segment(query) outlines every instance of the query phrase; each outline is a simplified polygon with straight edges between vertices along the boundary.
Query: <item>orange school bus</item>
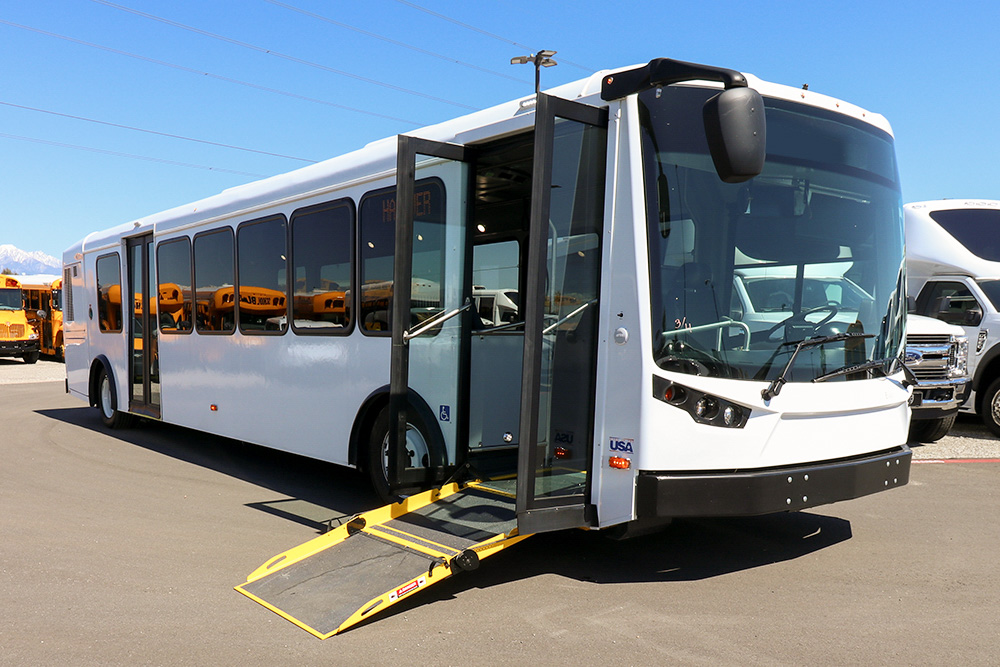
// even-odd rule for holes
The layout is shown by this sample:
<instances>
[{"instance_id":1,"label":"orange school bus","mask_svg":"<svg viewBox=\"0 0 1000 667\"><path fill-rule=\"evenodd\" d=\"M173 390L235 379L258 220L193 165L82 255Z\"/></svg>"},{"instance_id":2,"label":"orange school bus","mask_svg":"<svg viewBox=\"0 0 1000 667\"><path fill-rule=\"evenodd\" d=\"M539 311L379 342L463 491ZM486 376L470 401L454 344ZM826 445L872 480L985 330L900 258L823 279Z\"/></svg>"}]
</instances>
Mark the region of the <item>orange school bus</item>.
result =
<instances>
[{"instance_id":1,"label":"orange school bus","mask_svg":"<svg viewBox=\"0 0 1000 667\"><path fill-rule=\"evenodd\" d=\"M59 360L64 359L62 296L62 278L57 278L50 283L36 284L22 283L23 296L26 312L36 311L38 317L39 353L54 357Z\"/></svg>"},{"instance_id":2,"label":"orange school bus","mask_svg":"<svg viewBox=\"0 0 1000 667\"><path fill-rule=\"evenodd\" d=\"M39 356L39 341L38 326L41 313L28 313L25 309L25 302L21 282L14 276L0 276L0 356L19 357L29 364L35 363Z\"/></svg>"}]
</instances>

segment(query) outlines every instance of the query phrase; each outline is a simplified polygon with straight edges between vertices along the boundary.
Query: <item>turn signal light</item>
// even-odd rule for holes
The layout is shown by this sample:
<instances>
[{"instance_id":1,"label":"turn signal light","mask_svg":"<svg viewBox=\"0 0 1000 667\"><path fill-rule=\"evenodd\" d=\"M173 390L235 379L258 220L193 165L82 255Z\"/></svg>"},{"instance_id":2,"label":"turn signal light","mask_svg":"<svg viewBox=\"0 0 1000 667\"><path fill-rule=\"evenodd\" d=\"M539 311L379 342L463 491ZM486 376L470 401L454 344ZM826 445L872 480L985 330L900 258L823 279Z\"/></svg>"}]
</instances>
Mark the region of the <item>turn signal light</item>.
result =
<instances>
[{"instance_id":1,"label":"turn signal light","mask_svg":"<svg viewBox=\"0 0 1000 667\"><path fill-rule=\"evenodd\" d=\"M609 459L609 465L611 468L622 469L626 469L630 468L630 459L623 457L610 456Z\"/></svg>"},{"instance_id":2,"label":"turn signal light","mask_svg":"<svg viewBox=\"0 0 1000 667\"><path fill-rule=\"evenodd\" d=\"M218 411L218 406L215 404L211 404L210 406L210 410L213 411Z\"/></svg>"}]
</instances>

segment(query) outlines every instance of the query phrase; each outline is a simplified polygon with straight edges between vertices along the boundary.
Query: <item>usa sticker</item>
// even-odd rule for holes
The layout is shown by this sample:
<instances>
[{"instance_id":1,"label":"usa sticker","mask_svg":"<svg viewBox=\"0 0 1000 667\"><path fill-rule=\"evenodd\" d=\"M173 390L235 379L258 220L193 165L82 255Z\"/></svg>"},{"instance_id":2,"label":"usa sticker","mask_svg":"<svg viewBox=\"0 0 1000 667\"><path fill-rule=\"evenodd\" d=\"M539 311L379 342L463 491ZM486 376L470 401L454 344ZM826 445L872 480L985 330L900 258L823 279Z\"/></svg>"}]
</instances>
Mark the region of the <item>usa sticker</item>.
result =
<instances>
[{"instance_id":1,"label":"usa sticker","mask_svg":"<svg viewBox=\"0 0 1000 667\"><path fill-rule=\"evenodd\" d=\"M440 405L439 410L439 417L440 421L445 422L450 422L450 406L446 405Z\"/></svg>"},{"instance_id":2,"label":"usa sticker","mask_svg":"<svg viewBox=\"0 0 1000 667\"><path fill-rule=\"evenodd\" d=\"M391 603L406 595L418 589L426 584L426 576L422 576L417 579L391 592L389 598Z\"/></svg>"},{"instance_id":3,"label":"usa sticker","mask_svg":"<svg viewBox=\"0 0 1000 667\"><path fill-rule=\"evenodd\" d=\"M634 454L634 440L626 438L610 437L610 450L616 452Z\"/></svg>"}]
</instances>

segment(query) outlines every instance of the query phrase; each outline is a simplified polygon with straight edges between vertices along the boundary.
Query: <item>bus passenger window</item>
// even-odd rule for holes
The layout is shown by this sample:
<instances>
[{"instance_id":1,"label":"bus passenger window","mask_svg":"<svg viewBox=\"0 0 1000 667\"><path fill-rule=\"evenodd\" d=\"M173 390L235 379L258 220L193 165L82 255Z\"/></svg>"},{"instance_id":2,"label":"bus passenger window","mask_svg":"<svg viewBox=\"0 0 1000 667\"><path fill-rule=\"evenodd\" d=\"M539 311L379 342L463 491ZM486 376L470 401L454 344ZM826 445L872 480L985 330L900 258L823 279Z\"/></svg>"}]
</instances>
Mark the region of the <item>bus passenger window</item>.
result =
<instances>
[{"instance_id":1,"label":"bus passenger window","mask_svg":"<svg viewBox=\"0 0 1000 667\"><path fill-rule=\"evenodd\" d=\"M363 331L376 333L389 331L395 238L395 187L373 195L366 195L362 200L360 208L360 250L361 276L359 308L359 321Z\"/></svg>"},{"instance_id":2,"label":"bus passenger window","mask_svg":"<svg viewBox=\"0 0 1000 667\"><path fill-rule=\"evenodd\" d=\"M168 333L182 333L191 331L193 319L192 310L192 291L191 241L186 237L161 243L157 248L158 306L160 331Z\"/></svg>"},{"instance_id":3,"label":"bus passenger window","mask_svg":"<svg viewBox=\"0 0 1000 667\"><path fill-rule=\"evenodd\" d=\"M99 325L101 332L120 332L122 328L121 271L119 254L113 253L98 258L96 263L97 285L97 308Z\"/></svg>"},{"instance_id":4,"label":"bus passenger window","mask_svg":"<svg viewBox=\"0 0 1000 667\"><path fill-rule=\"evenodd\" d=\"M281 216L240 225L237 232L238 290L238 314L240 331L244 333L283 332L287 331L286 252L286 220Z\"/></svg>"},{"instance_id":5,"label":"bus passenger window","mask_svg":"<svg viewBox=\"0 0 1000 667\"><path fill-rule=\"evenodd\" d=\"M392 301L396 215L395 187L373 193L366 194L360 205L359 254L361 266L359 321L364 332L389 332ZM426 319L441 309L444 265L439 235L444 233L445 190L439 179L430 178L415 182L413 199L414 211L413 280L411 292L411 305L414 322Z\"/></svg>"},{"instance_id":6,"label":"bus passenger window","mask_svg":"<svg viewBox=\"0 0 1000 667\"><path fill-rule=\"evenodd\" d=\"M235 329L234 310L234 241L232 228L226 228L196 236L194 241L195 309L195 325L197 331L206 333L213 332L231 332Z\"/></svg>"},{"instance_id":7,"label":"bus passenger window","mask_svg":"<svg viewBox=\"0 0 1000 667\"><path fill-rule=\"evenodd\" d=\"M352 322L353 208L349 199L323 204L296 212L291 219L292 256L294 275L292 310L292 327L298 333L346 333Z\"/></svg>"}]
</instances>

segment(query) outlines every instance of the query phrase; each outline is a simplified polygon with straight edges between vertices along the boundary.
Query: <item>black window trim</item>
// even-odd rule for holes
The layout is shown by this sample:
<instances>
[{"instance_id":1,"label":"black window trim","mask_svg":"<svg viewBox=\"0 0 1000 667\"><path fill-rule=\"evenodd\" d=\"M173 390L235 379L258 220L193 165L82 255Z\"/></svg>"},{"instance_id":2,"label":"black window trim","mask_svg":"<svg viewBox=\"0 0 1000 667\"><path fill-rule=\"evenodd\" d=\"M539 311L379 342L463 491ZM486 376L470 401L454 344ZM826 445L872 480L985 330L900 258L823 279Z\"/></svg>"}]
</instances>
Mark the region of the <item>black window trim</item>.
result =
<instances>
[{"instance_id":1,"label":"black window trim","mask_svg":"<svg viewBox=\"0 0 1000 667\"><path fill-rule=\"evenodd\" d=\"M194 249L193 239L187 235L184 235L157 241L156 246L157 304L157 328L161 334L174 335L190 335L195 331L197 311L196 289L194 281ZM161 324L159 310L160 262L160 248L165 245L182 242L186 241L188 245L188 254L191 291L191 328L186 330L178 329L164 329Z\"/></svg>"},{"instance_id":2,"label":"black window trim","mask_svg":"<svg viewBox=\"0 0 1000 667\"><path fill-rule=\"evenodd\" d=\"M291 292L289 280L290 276L289 247L289 222L284 213L276 213L240 222L235 229L235 270L234 308L235 328L240 331L241 335L256 336L285 336L290 330L289 322L291 318L290 297ZM240 310L240 288L242 287L240 275L240 268L239 233L244 228L273 221L278 220L284 223L285 257L285 277L286 281L284 314L286 318L286 328L282 331L255 330L255 329L244 330L241 325Z\"/></svg>"},{"instance_id":3,"label":"black window trim","mask_svg":"<svg viewBox=\"0 0 1000 667\"><path fill-rule=\"evenodd\" d=\"M358 305L356 319L361 321L360 298L360 293L363 285L361 272L363 267L363 263L360 245L363 241L361 232L362 222L361 215L366 201L370 198L381 196L389 192L397 191L398 182L388 186L366 192L362 195L358 203L355 233L356 241L356 281L358 294L355 298ZM442 210L447 214L448 191L443 180L436 176L430 176L414 180L414 189L418 188L423 184L433 182L440 186L444 202ZM359 323L358 328L364 336L380 338L389 338L392 334L393 324L390 320L390 325L388 329L383 331L375 331L367 330ZM389 311L391 317L392 307L390 302ZM395 245L392 252L395 258Z\"/></svg>"},{"instance_id":4,"label":"black window trim","mask_svg":"<svg viewBox=\"0 0 1000 667\"><path fill-rule=\"evenodd\" d=\"M236 279L237 266L236 253L236 240L235 229L229 225L225 225L196 233L192 239L192 270L194 283L192 287L192 294L195 324L194 328L199 335L217 336L222 335L233 335L237 329L236 320L238 316L235 303L234 304L234 325L232 329L226 330L199 329L197 325L198 320L197 315L197 254L195 248L196 243L199 238L215 234L228 232L232 241L231 245L233 265L233 276L234 302L237 300L236 295L237 284Z\"/></svg>"},{"instance_id":5,"label":"black window trim","mask_svg":"<svg viewBox=\"0 0 1000 667\"><path fill-rule=\"evenodd\" d=\"M288 272L287 284L289 285L289 316L290 328L294 335L315 336L349 336L355 330L359 312L356 306L358 302L358 279L360 275L358 264L358 247L359 227L358 208L352 198L348 196L303 207L293 211L287 224L287 237L286 246L288 254L287 268ZM293 239L293 229L297 218L303 216L327 210L332 210L341 207L347 208L350 216L349 230L351 238L349 240L351 286L348 306L352 316L347 327L303 328L295 326L294 313L295 258Z\"/></svg>"},{"instance_id":6,"label":"black window trim","mask_svg":"<svg viewBox=\"0 0 1000 667\"><path fill-rule=\"evenodd\" d=\"M96 297L98 321L98 333L119 334L123 332L123 325L125 314L124 307L124 303L119 303L120 314L119 321L119 327L116 329L105 329L101 326L100 309L100 285L98 265L102 259L110 257L116 257L118 268L118 284L121 294L124 273L122 269L121 256L118 251L113 251L96 257L94 266L95 274L95 293Z\"/></svg>"}]
</instances>

